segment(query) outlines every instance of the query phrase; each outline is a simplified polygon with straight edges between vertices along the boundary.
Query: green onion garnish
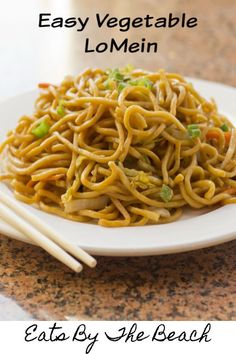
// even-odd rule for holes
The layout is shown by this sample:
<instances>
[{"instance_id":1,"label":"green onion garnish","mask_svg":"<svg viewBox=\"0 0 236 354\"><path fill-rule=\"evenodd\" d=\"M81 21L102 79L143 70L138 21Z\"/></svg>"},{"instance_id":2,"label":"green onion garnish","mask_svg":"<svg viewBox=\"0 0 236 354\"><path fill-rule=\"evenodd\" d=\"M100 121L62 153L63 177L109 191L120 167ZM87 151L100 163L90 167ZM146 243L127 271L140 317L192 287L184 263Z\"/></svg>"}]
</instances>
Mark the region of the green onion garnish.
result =
<instances>
[{"instance_id":1,"label":"green onion garnish","mask_svg":"<svg viewBox=\"0 0 236 354\"><path fill-rule=\"evenodd\" d=\"M61 116L63 117L65 114L65 108L63 104L63 101L59 101L59 104L57 109L57 113Z\"/></svg>"},{"instance_id":2,"label":"green onion garnish","mask_svg":"<svg viewBox=\"0 0 236 354\"><path fill-rule=\"evenodd\" d=\"M116 69L110 71L109 74L109 78L114 80L117 81L123 81L124 79L124 75L121 73L120 73L119 69L116 68Z\"/></svg>"},{"instance_id":3,"label":"green onion garnish","mask_svg":"<svg viewBox=\"0 0 236 354\"><path fill-rule=\"evenodd\" d=\"M228 127L225 123L220 127L223 132L225 132L229 131L229 128Z\"/></svg>"},{"instance_id":4,"label":"green onion garnish","mask_svg":"<svg viewBox=\"0 0 236 354\"><path fill-rule=\"evenodd\" d=\"M126 75L131 74L129 73L133 73L131 72L136 68L131 64L127 64L123 69L122 67L122 72Z\"/></svg>"},{"instance_id":5,"label":"green onion garnish","mask_svg":"<svg viewBox=\"0 0 236 354\"><path fill-rule=\"evenodd\" d=\"M151 81L148 79L144 77L142 78L141 78L134 80L130 80L129 83L130 85L135 86L143 86L149 88L147 89L152 89L153 85L152 81Z\"/></svg>"},{"instance_id":6,"label":"green onion garnish","mask_svg":"<svg viewBox=\"0 0 236 354\"><path fill-rule=\"evenodd\" d=\"M169 202L172 198L173 197L173 193L172 189L168 186L164 184L163 184L161 189L160 194L161 199L165 202Z\"/></svg>"},{"instance_id":7,"label":"green onion garnish","mask_svg":"<svg viewBox=\"0 0 236 354\"><path fill-rule=\"evenodd\" d=\"M118 87L118 92L120 93L123 89L127 87L127 84L124 82L119 82Z\"/></svg>"},{"instance_id":8,"label":"green onion garnish","mask_svg":"<svg viewBox=\"0 0 236 354\"><path fill-rule=\"evenodd\" d=\"M33 135L34 135L38 138L42 138L48 134L50 127L50 125L44 120L45 121L41 121L39 125L31 131Z\"/></svg>"},{"instance_id":9,"label":"green onion garnish","mask_svg":"<svg viewBox=\"0 0 236 354\"><path fill-rule=\"evenodd\" d=\"M190 124L192 125L188 125L187 128L188 133L191 138L193 138L200 137L201 133L201 131L198 125L196 124Z\"/></svg>"},{"instance_id":10,"label":"green onion garnish","mask_svg":"<svg viewBox=\"0 0 236 354\"><path fill-rule=\"evenodd\" d=\"M105 90L106 89L107 90L111 90L112 89L112 85L110 84L114 81L110 79L108 79L103 82Z\"/></svg>"}]
</instances>

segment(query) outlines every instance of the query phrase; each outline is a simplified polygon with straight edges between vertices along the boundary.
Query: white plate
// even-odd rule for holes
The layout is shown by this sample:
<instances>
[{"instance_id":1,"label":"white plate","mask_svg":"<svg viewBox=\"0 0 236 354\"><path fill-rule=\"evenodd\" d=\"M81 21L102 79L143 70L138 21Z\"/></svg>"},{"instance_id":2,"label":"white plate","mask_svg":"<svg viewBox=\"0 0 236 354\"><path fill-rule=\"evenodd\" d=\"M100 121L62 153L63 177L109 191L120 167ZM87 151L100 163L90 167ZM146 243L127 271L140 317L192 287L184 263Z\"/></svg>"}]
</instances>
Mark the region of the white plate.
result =
<instances>
[{"instance_id":1,"label":"white plate","mask_svg":"<svg viewBox=\"0 0 236 354\"><path fill-rule=\"evenodd\" d=\"M171 224L143 226L142 227L106 228L90 224L73 222L38 210L30 206L25 206L41 218L43 222L47 223L62 233L67 239L71 243L80 245L81 247L95 255L128 256L132 256L151 255L173 253L196 249L214 245L228 241L236 238L236 205L230 205L224 206L213 211L209 211L199 216L199 211L190 211L180 220ZM0 105L1 128L0 131L0 141L3 141L7 131L15 126L19 117L23 114L31 114L33 107L33 103L38 92L30 92L10 99ZM219 106L220 111L228 115L231 120L236 124L236 89L216 83L193 79L190 79L203 96L210 98L214 97ZM0 224L0 232L14 238L21 240L25 242L30 242L24 237L1 221ZM3 183L0 183L0 189L5 191L11 193Z\"/></svg>"}]
</instances>

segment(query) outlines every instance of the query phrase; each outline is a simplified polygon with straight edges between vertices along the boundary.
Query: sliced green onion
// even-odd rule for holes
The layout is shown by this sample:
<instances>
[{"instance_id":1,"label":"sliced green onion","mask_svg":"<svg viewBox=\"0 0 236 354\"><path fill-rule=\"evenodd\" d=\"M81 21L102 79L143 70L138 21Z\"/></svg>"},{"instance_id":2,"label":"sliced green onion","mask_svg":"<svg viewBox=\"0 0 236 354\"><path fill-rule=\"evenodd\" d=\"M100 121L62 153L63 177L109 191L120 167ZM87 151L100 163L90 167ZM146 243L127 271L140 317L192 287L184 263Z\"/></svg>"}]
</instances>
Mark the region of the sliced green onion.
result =
<instances>
[{"instance_id":1,"label":"sliced green onion","mask_svg":"<svg viewBox=\"0 0 236 354\"><path fill-rule=\"evenodd\" d=\"M148 79L144 77L142 78L141 78L134 80L130 80L129 83L130 85L135 86L143 86L149 88L147 89L152 89L153 85L152 81L151 81Z\"/></svg>"},{"instance_id":2,"label":"sliced green onion","mask_svg":"<svg viewBox=\"0 0 236 354\"><path fill-rule=\"evenodd\" d=\"M36 128L35 128L31 131L33 135L34 135L38 138L42 138L48 134L50 127L50 126L45 120L41 122L40 123Z\"/></svg>"},{"instance_id":3,"label":"sliced green onion","mask_svg":"<svg viewBox=\"0 0 236 354\"><path fill-rule=\"evenodd\" d=\"M122 72L126 75L133 73L131 72L136 68L131 64L127 64L122 70Z\"/></svg>"},{"instance_id":4,"label":"sliced green onion","mask_svg":"<svg viewBox=\"0 0 236 354\"><path fill-rule=\"evenodd\" d=\"M142 157L145 162L149 164L150 164L150 160L149 160L148 156L144 155Z\"/></svg>"},{"instance_id":5,"label":"sliced green onion","mask_svg":"<svg viewBox=\"0 0 236 354\"><path fill-rule=\"evenodd\" d=\"M188 125L187 128L188 133L191 138L193 138L200 137L201 133L201 131L198 125L196 124L190 124L192 125Z\"/></svg>"},{"instance_id":6,"label":"sliced green onion","mask_svg":"<svg viewBox=\"0 0 236 354\"><path fill-rule=\"evenodd\" d=\"M228 127L225 123L220 127L223 132L225 132L229 131L229 128Z\"/></svg>"},{"instance_id":7,"label":"sliced green onion","mask_svg":"<svg viewBox=\"0 0 236 354\"><path fill-rule=\"evenodd\" d=\"M118 87L118 92L120 93L123 89L127 87L127 83L123 82L119 82Z\"/></svg>"},{"instance_id":8,"label":"sliced green onion","mask_svg":"<svg viewBox=\"0 0 236 354\"><path fill-rule=\"evenodd\" d=\"M116 81L123 81L124 79L124 75L119 71L120 70L116 68L116 69L110 71L109 73L109 77L110 79L114 79Z\"/></svg>"},{"instance_id":9,"label":"sliced green onion","mask_svg":"<svg viewBox=\"0 0 236 354\"><path fill-rule=\"evenodd\" d=\"M161 199L165 202L169 202L172 198L173 197L173 193L172 189L168 186L164 184L163 184L161 189L160 194Z\"/></svg>"},{"instance_id":10,"label":"sliced green onion","mask_svg":"<svg viewBox=\"0 0 236 354\"><path fill-rule=\"evenodd\" d=\"M65 114L65 108L63 104L63 101L59 101L59 104L57 109L57 113L61 116L63 117Z\"/></svg>"},{"instance_id":11,"label":"sliced green onion","mask_svg":"<svg viewBox=\"0 0 236 354\"><path fill-rule=\"evenodd\" d=\"M150 184L148 183L150 182L149 175L143 171L140 171L138 175L138 179L141 183L148 184Z\"/></svg>"},{"instance_id":12,"label":"sliced green onion","mask_svg":"<svg viewBox=\"0 0 236 354\"><path fill-rule=\"evenodd\" d=\"M112 83L114 83L114 80L112 79L108 79L103 83L105 88L105 89L110 90L114 89L113 88Z\"/></svg>"}]
</instances>

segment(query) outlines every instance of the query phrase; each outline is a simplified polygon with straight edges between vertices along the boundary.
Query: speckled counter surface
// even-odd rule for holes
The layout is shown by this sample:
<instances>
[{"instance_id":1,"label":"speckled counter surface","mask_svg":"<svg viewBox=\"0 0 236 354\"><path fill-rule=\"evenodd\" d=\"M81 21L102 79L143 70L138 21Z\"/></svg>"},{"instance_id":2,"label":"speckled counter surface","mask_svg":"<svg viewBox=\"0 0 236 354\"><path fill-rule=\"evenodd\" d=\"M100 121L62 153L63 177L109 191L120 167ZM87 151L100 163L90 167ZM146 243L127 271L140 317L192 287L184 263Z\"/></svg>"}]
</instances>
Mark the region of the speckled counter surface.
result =
<instances>
[{"instance_id":1,"label":"speckled counter surface","mask_svg":"<svg viewBox=\"0 0 236 354\"><path fill-rule=\"evenodd\" d=\"M11 241L4 238L0 245L1 262L0 303L0 319L21 319L34 318L48 320L64 320L68 319L91 320L162 320L173 319L236 320L236 308L235 304L236 296L236 241L209 249L182 254L139 258L112 258L98 257L98 266L95 270L86 269L79 275L73 274L39 249L16 241Z\"/></svg>"},{"instance_id":2,"label":"speckled counter surface","mask_svg":"<svg viewBox=\"0 0 236 354\"><path fill-rule=\"evenodd\" d=\"M39 248L6 238L0 234L0 320L17 320L30 319L53 320L75 319L82 320L215 320L236 320L236 241L210 248L182 254L139 258L122 258L98 257L98 265L96 269L86 269L79 275L73 274ZM199 26L194 30L161 30L157 32L156 39L159 43L159 51L155 56L119 54L107 57L83 54L83 48L77 32L71 34L71 41L64 56L59 63L53 60L54 51L49 52L51 61L46 65L42 57L44 52L39 50L43 44L39 40L37 44L38 52L34 54L34 48L27 45L27 55L22 55L23 61L17 66L11 60L16 59L7 48L9 40L3 45L5 55L0 70L0 74L6 84L2 93L10 92L15 82L24 82L32 85L40 79L55 80L67 72L77 72L85 66L104 66L104 60L111 66L117 66L129 62L154 70L160 66L172 71L177 71L189 76L222 82L231 85L236 85L236 0L200 0L196 1L182 0L160 1L162 7L158 7L158 1L150 0L128 1L114 1L110 11L110 0L105 0L98 3L94 2L96 12L111 12L118 16L142 16L147 13L153 14L157 17L164 16L170 12L177 13L185 12L199 18ZM72 13L91 14L91 4L73 1L68 1ZM40 36L39 32L29 31L30 23L21 21L21 26L25 26L29 42L33 43ZM133 40L143 32L131 30L128 37ZM108 34L98 30L97 41L101 40ZM153 40L154 33L151 29L146 36ZM25 0L20 1L21 10L25 5ZM21 58L20 47L18 47L18 57ZM90 29L90 35L94 35L94 30ZM10 66L13 74L9 73ZM65 41L66 37L60 39Z\"/></svg>"}]
</instances>

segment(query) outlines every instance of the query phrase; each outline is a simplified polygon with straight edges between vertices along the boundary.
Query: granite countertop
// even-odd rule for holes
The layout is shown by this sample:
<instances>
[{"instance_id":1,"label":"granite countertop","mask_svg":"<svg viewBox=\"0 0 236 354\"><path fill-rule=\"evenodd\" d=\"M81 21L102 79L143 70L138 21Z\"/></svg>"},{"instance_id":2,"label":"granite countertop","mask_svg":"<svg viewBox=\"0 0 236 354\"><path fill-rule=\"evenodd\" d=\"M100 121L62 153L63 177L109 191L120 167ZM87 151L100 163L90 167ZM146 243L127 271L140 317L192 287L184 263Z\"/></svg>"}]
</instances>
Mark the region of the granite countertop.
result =
<instances>
[{"instance_id":1,"label":"granite countertop","mask_svg":"<svg viewBox=\"0 0 236 354\"><path fill-rule=\"evenodd\" d=\"M200 320L236 320L236 308L235 304L236 292L235 280L236 276L236 241L227 244L203 250L180 254L155 257L127 258L98 257L98 264L96 269L86 269L79 275L73 273L36 247L3 238L0 244L1 263L0 302L0 319L28 319L33 318L47 320L64 320L68 319L89 320Z\"/></svg>"},{"instance_id":2,"label":"granite countertop","mask_svg":"<svg viewBox=\"0 0 236 354\"><path fill-rule=\"evenodd\" d=\"M84 320L236 320L236 241L231 242L206 249L179 254L137 258L124 258L98 257L98 267L92 270L87 268L80 274L74 274L37 247L19 242L0 235L0 320L17 320L30 319L53 320L75 319ZM159 51L154 57L142 54L135 56L120 54L107 56L106 60L110 65L117 66L129 62L134 62L136 66L145 67L151 70L161 67L189 76L222 82L231 85L236 85L236 26L235 22L236 2L232 0L199 0L195 2L170 0L162 3L162 7L158 9L155 0L143 0L135 1L135 9L130 2L113 0L113 10L118 17L127 15L136 16L147 13L164 16L170 12L177 13L185 12L199 18L199 26L193 30L159 30L155 35L159 45ZM86 66L103 66L104 56L85 55L80 45L79 34L71 32L71 41L66 47L69 52L59 63L53 61L57 53L48 51L51 61L39 67L38 56L42 58L43 53L40 49L36 55L27 43L27 50L32 51L22 56L22 63L15 65L14 46L9 50L8 43L0 42L5 49L0 73L6 83L3 94L10 91L14 85L25 82L30 85L48 76L52 80L67 72L78 72L83 66L86 59ZM87 5L68 1L71 7L71 12L85 14L90 10ZM100 1L96 11L111 12L109 0ZM32 42L41 37L41 32L31 30L28 40ZM128 37L133 40L143 32L131 30ZM106 34L102 31L98 31L96 39L101 41ZM21 21L21 26L25 26L25 31L29 31L30 23ZM149 30L146 35L153 40L154 30ZM26 0L21 0L20 5L22 10L26 5ZM18 57L21 58L20 46L18 46ZM39 48L46 44L38 41ZM19 26L19 36L24 32ZM61 40L67 40L61 34ZM12 74L8 70L12 66ZM53 38L48 34L49 41ZM94 34L92 27L90 35ZM27 71L29 76L23 76ZM52 73L48 74L51 67Z\"/></svg>"}]
</instances>

